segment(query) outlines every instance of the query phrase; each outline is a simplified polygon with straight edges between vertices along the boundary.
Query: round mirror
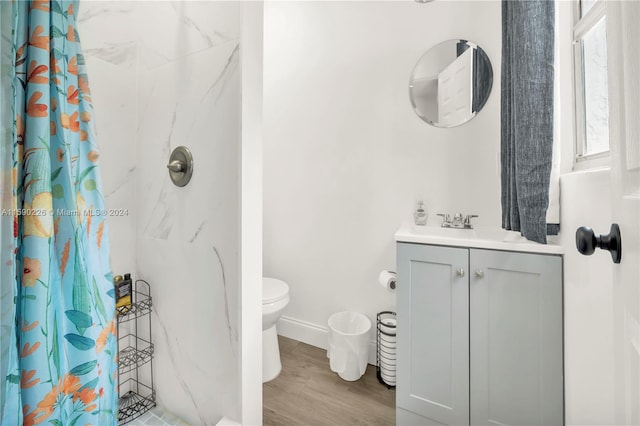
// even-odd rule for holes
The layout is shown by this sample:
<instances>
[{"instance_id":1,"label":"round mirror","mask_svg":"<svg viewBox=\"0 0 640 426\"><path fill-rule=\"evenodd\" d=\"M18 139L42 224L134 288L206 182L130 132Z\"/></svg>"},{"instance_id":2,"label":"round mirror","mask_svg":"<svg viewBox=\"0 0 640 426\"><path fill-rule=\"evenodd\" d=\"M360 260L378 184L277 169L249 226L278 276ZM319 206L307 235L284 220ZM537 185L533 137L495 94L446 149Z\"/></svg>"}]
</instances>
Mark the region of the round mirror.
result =
<instances>
[{"instance_id":1,"label":"round mirror","mask_svg":"<svg viewBox=\"0 0 640 426\"><path fill-rule=\"evenodd\" d=\"M483 49L471 42L464 40L448 40L431 48L421 57L414 68L410 78L409 87L411 103L417 115L426 122L437 127L452 127L460 125L472 119L484 106L489 96L493 80L493 75L490 61Z\"/></svg>"}]
</instances>

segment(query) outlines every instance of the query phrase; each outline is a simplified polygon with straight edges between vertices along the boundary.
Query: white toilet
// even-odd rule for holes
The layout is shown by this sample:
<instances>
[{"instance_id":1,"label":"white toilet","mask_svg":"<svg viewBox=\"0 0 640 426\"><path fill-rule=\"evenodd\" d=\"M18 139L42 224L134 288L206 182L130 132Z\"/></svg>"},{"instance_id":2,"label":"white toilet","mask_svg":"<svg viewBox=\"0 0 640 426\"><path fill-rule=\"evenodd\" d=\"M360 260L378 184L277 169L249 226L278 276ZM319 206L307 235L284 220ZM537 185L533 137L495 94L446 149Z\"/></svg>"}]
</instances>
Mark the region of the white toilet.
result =
<instances>
[{"instance_id":1,"label":"white toilet","mask_svg":"<svg viewBox=\"0 0 640 426\"><path fill-rule=\"evenodd\" d=\"M262 320L263 330L262 334L263 342L263 383L275 379L279 374L282 368L280 357L276 326L276 322L280 317L282 312L289 302L289 286L284 282L278 279L263 277L262 314Z\"/></svg>"}]
</instances>

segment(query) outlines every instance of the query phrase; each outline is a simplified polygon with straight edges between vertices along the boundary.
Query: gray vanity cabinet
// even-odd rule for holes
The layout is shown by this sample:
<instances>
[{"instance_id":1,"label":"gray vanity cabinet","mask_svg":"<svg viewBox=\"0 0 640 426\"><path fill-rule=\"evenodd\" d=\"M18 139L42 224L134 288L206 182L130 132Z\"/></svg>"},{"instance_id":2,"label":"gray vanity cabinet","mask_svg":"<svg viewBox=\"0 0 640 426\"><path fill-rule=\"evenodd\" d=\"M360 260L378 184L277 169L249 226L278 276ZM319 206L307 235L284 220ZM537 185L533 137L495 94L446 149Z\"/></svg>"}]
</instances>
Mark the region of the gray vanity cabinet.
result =
<instances>
[{"instance_id":1,"label":"gray vanity cabinet","mask_svg":"<svg viewBox=\"0 0 640 426\"><path fill-rule=\"evenodd\" d=\"M397 425L419 424L424 425L560 425L564 423L563 400L562 305L562 260L560 256L404 243L398 243L397 336Z\"/></svg>"},{"instance_id":2,"label":"gray vanity cabinet","mask_svg":"<svg viewBox=\"0 0 640 426\"><path fill-rule=\"evenodd\" d=\"M508 425L562 425L564 417L563 406L563 334L562 311L562 261L560 256L470 249L469 293L470 297L470 418L473 425L503 424Z\"/></svg>"},{"instance_id":3,"label":"gray vanity cabinet","mask_svg":"<svg viewBox=\"0 0 640 426\"><path fill-rule=\"evenodd\" d=\"M411 244L398 244L397 334L396 395L398 425L421 424L424 419L418 418L414 421L408 420L412 413L446 424L454 425L469 424L469 297L467 276L458 276L468 269L468 249Z\"/></svg>"}]
</instances>

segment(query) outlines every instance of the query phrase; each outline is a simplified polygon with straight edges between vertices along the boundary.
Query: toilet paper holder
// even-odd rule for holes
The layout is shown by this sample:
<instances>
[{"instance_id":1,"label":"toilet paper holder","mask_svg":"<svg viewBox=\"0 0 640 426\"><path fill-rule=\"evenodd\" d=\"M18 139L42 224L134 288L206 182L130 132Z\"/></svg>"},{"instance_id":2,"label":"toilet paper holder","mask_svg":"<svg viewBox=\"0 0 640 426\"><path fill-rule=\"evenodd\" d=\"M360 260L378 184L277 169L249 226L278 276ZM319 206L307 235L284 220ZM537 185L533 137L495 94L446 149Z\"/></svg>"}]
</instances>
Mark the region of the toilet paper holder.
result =
<instances>
[{"instance_id":1,"label":"toilet paper holder","mask_svg":"<svg viewBox=\"0 0 640 426\"><path fill-rule=\"evenodd\" d=\"M397 274L395 271L387 270L382 270L379 274L378 281L381 286L385 288L390 292L395 292L397 285Z\"/></svg>"}]
</instances>

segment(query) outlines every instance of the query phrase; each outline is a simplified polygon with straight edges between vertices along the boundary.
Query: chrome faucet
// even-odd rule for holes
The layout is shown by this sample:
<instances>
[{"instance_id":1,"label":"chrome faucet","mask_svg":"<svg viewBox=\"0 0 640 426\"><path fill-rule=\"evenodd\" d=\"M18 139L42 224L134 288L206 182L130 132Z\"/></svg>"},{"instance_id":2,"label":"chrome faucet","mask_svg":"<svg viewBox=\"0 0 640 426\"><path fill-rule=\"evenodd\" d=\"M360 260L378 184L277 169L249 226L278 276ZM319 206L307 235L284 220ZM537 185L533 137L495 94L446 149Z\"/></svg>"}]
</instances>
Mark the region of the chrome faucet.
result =
<instances>
[{"instance_id":1,"label":"chrome faucet","mask_svg":"<svg viewBox=\"0 0 640 426\"><path fill-rule=\"evenodd\" d=\"M446 213L440 213L436 215L443 217L443 221L440 227L446 228L469 229L473 229L473 225L470 220L479 216L475 215L462 215L462 213L456 213L451 219L451 215Z\"/></svg>"},{"instance_id":2,"label":"chrome faucet","mask_svg":"<svg viewBox=\"0 0 640 426\"><path fill-rule=\"evenodd\" d=\"M439 213L437 215L442 217L443 219L443 223L442 221L441 227L446 228L451 227L451 219L449 214Z\"/></svg>"},{"instance_id":3,"label":"chrome faucet","mask_svg":"<svg viewBox=\"0 0 640 426\"><path fill-rule=\"evenodd\" d=\"M472 226L471 220L472 218L476 218L479 216L477 215L466 215L463 220L463 225L465 229L473 229L473 224Z\"/></svg>"},{"instance_id":4,"label":"chrome faucet","mask_svg":"<svg viewBox=\"0 0 640 426\"><path fill-rule=\"evenodd\" d=\"M463 222L463 217L461 213L456 213L453 218L451 225L452 227L457 228L462 228L464 227Z\"/></svg>"}]
</instances>

